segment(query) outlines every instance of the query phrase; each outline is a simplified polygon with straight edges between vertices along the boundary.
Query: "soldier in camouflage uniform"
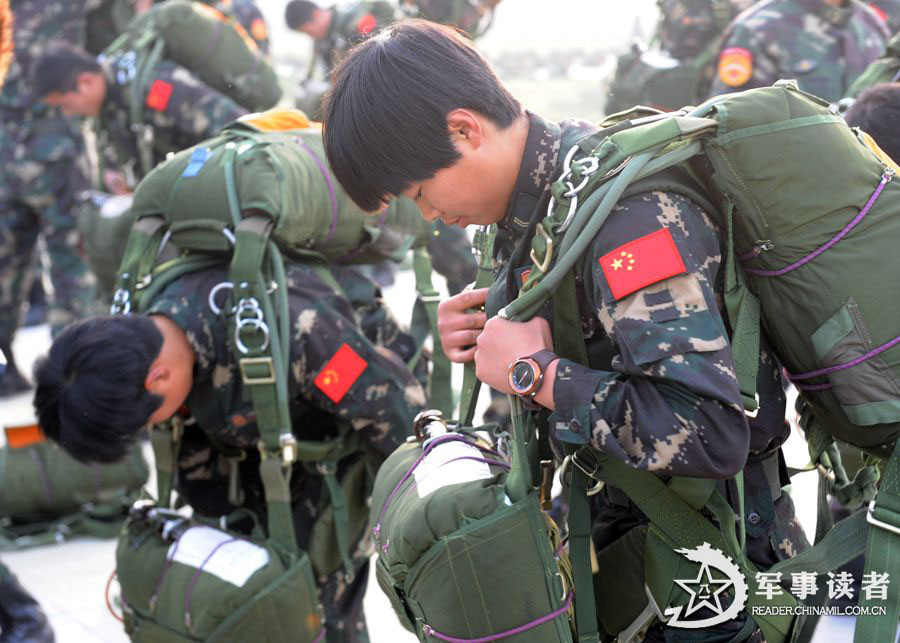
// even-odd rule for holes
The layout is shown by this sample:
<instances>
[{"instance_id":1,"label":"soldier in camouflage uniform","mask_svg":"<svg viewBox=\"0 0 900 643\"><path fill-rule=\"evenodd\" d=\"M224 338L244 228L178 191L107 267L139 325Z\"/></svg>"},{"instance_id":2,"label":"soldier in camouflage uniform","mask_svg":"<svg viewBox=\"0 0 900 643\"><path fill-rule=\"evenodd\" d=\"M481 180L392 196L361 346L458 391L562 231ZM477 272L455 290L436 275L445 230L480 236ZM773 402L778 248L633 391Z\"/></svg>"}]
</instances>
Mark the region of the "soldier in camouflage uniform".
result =
<instances>
[{"instance_id":1,"label":"soldier in camouflage uniform","mask_svg":"<svg viewBox=\"0 0 900 643\"><path fill-rule=\"evenodd\" d=\"M245 30L263 52L269 53L270 45L269 30L264 16L254 0L201 0L212 6L224 14L233 17Z\"/></svg>"},{"instance_id":2,"label":"soldier in camouflage uniform","mask_svg":"<svg viewBox=\"0 0 900 643\"><path fill-rule=\"evenodd\" d=\"M82 44L86 37L86 18L100 8L100 2L61 2L57 0L20 0L13 2L15 53L0 99L0 148L3 158L0 167L0 194L4 214L0 221L0 349L11 363L8 374L0 388L0 396L28 389L28 383L18 371L10 349L20 318L21 305L30 288L37 238L42 234L46 243L53 294L48 319L54 334L72 320L86 314L93 298L94 283L83 254L73 210L78 196L88 185L82 138L77 125L54 110L35 103L27 82L28 67L52 39Z\"/></svg>"},{"instance_id":3,"label":"soldier in camouflage uniform","mask_svg":"<svg viewBox=\"0 0 900 643\"><path fill-rule=\"evenodd\" d=\"M229 503L229 462L239 460L239 478L245 506L259 516L265 516L264 491L259 475L258 429L229 340L234 327L208 307L210 290L227 279L226 266L189 273L167 285L149 304L146 314L96 318L72 326L55 340L47 359L36 368L37 388L35 404L43 431L81 460L114 460L125 454L125 444L133 442L147 422L160 422L178 413L188 420L178 457L177 491L198 513L207 516L224 516L239 508ZM286 277L292 330L287 384L294 435L303 440L328 440L337 436L341 426L357 431L367 451L382 459L405 441L414 416L425 406L425 390L402 361L414 347L376 300L368 299L370 328L361 327L350 301L327 284L313 267L288 263ZM362 601L366 586L370 545L363 526L351 536L355 579L347 583L342 570L317 577L330 641L367 641ZM298 461L289 479L298 545L307 550L325 491L323 479ZM335 276L361 297L366 297L359 275L335 271ZM338 478L363 455L358 451L338 462ZM344 381L343 388L336 390L322 374L333 371L332 382ZM354 354L355 369L346 369L347 352ZM108 405L119 408L126 399L128 408L111 414Z\"/></svg>"},{"instance_id":4,"label":"soldier in camouflage uniform","mask_svg":"<svg viewBox=\"0 0 900 643\"><path fill-rule=\"evenodd\" d=\"M754 0L658 0L660 16L653 42L649 48L641 42L633 43L631 51L618 57L615 75L611 81L605 111L612 114L639 104L669 111L702 101L707 95L714 73L719 40L732 19L752 4Z\"/></svg>"},{"instance_id":5,"label":"soldier in camouflage uniform","mask_svg":"<svg viewBox=\"0 0 900 643\"><path fill-rule=\"evenodd\" d=\"M61 107L66 114L97 117L97 150L113 153L114 168L125 173L126 190L132 189L137 182L169 153L181 150L211 136L223 126L248 112L230 98L208 86L186 69L169 60L162 59L152 68L137 95L140 104L132 104L136 69L134 56L126 52L114 59L97 60L77 48L61 45L47 50L35 63L32 70L34 91L46 104ZM121 187L107 185L108 192L122 192ZM140 120L134 120L134 112L140 113Z\"/></svg>"},{"instance_id":6,"label":"soldier in camouflage uniform","mask_svg":"<svg viewBox=\"0 0 900 643\"><path fill-rule=\"evenodd\" d=\"M829 101L840 99L854 80L884 49L888 34L886 25L878 15L858 0L765 0L741 15L729 28L723 40L719 56L718 69L711 91L712 95L770 85L780 79L796 79L801 89Z\"/></svg>"},{"instance_id":7,"label":"soldier in camouflage uniform","mask_svg":"<svg viewBox=\"0 0 900 643\"><path fill-rule=\"evenodd\" d=\"M478 38L484 35L490 27L493 21L493 11L501 0L402 0L400 6L404 13L410 17L419 17L443 24L454 26L461 29L474 39Z\"/></svg>"},{"instance_id":8,"label":"soldier in camouflage uniform","mask_svg":"<svg viewBox=\"0 0 900 643\"><path fill-rule=\"evenodd\" d=\"M589 248L575 274L577 305L589 360L588 367L552 355L552 326L542 315L522 324L495 316L518 293L524 271L534 268L527 256L535 225L546 214L550 185L560 173L560 161L578 140L597 128L582 121L550 122L523 110L469 43L451 31L416 20L392 26L385 34L354 49L336 71L333 92L325 109L325 143L331 167L347 192L362 207L370 210L397 193L416 199L424 217L458 225L498 225L494 246L495 282L491 288L466 292L442 302L439 311L440 338L449 358L458 362L474 361L478 379L492 387L511 394L509 364L531 354L542 370L542 383L528 402L550 413L548 424L555 442L586 443L633 466L659 475L714 478L737 511L734 477L743 470L747 493L746 519L749 557L763 568L801 551L808 545L782 486L787 481L780 447L789 435L779 369L768 348L761 352L759 390L761 410L749 423L743 408L723 312L722 233L706 211L681 194L651 189L622 199ZM600 560L614 570L628 559L604 560L604 548L646 520L622 492L609 485L592 513ZM666 239L668 256L683 263L683 269L661 274L649 269L624 292L617 288L617 270L628 271L626 264L612 262L648 233ZM364 117L345 110L362 98L353 92L365 92L369 109ZM404 92L411 108L398 111L396 102L382 87ZM721 625L718 633L734 635L749 617ZM605 601L597 600L599 610L617 610L617 596ZM663 640L662 627L655 627L648 639ZM665 641L679 640L675 629L665 632ZM422 166L419 158L446 159ZM762 636L752 627L751 641Z\"/></svg>"}]
</instances>

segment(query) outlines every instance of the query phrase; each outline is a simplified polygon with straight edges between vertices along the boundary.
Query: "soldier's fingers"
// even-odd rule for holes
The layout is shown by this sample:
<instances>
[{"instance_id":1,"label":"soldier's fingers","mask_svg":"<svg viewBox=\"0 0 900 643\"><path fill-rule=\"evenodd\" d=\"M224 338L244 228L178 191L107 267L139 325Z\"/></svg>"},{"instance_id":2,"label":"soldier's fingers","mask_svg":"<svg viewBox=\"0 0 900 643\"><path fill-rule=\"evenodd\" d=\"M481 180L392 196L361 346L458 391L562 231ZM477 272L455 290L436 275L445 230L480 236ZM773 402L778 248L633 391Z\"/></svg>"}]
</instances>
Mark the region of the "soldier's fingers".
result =
<instances>
[{"instance_id":1,"label":"soldier's fingers","mask_svg":"<svg viewBox=\"0 0 900 643\"><path fill-rule=\"evenodd\" d=\"M488 288L482 288L476 290L464 291L441 302L438 308L438 315L463 311L470 308L481 306L487 298Z\"/></svg>"},{"instance_id":2,"label":"soldier's fingers","mask_svg":"<svg viewBox=\"0 0 900 643\"><path fill-rule=\"evenodd\" d=\"M450 349L445 351L448 358L451 362L458 363L464 363L471 362L474 358L477 347L475 346L464 350L456 348Z\"/></svg>"},{"instance_id":3,"label":"soldier's fingers","mask_svg":"<svg viewBox=\"0 0 900 643\"><path fill-rule=\"evenodd\" d=\"M441 334L440 338L445 351L449 349L464 348L474 345L482 330L478 329L476 330L468 330L458 331Z\"/></svg>"}]
</instances>

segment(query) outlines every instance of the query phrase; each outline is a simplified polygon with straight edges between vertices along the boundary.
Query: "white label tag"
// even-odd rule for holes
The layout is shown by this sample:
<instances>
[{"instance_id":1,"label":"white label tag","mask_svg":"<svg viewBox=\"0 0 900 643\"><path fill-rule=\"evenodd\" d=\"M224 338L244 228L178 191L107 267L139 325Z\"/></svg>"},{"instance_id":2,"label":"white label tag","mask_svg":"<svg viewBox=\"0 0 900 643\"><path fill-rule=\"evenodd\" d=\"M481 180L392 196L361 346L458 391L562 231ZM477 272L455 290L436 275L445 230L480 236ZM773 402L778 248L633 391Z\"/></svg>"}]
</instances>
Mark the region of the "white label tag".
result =
<instances>
[{"instance_id":1,"label":"white label tag","mask_svg":"<svg viewBox=\"0 0 900 643\"><path fill-rule=\"evenodd\" d=\"M493 477L487 463L476 461L470 458L484 459L485 455L474 446L458 441L453 441L436 446L415 469L414 473L419 497L424 498L438 489L448 486L483 479L488 479Z\"/></svg>"},{"instance_id":2,"label":"white label tag","mask_svg":"<svg viewBox=\"0 0 900 643\"><path fill-rule=\"evenodd\" d=\"M254 573L268 564L269 556L266 549L230 534L206 526L190 527L169 549L168 556L172 560L214 575L238 587L242 587Z\"/></svg>"}]
</instances>

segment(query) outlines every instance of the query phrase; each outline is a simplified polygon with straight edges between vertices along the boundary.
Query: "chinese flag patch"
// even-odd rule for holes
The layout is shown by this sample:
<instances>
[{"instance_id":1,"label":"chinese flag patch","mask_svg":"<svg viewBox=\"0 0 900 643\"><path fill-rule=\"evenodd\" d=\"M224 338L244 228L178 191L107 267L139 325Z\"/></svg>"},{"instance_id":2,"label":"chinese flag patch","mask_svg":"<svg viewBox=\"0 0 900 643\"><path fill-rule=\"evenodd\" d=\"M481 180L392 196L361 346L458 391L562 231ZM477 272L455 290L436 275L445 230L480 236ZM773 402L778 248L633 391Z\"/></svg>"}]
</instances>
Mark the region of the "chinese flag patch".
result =
<instances>
[{"instance_id":1,"label":"chinese flag patch","mask_svg":"<svg viewBox=\"0 0 900 643\"><path fill-rule=\"evenodd\" d=\"M667 227L622 245L599 259L599 263L616 301L634 292L654 283L685 272L684 263L671 234Z\"/></svg>"},{"instance_id":2,"label":"chinese flag patch","mask_svg":"<svg viewBox=\"0 0 900 643\"><path fill-rule=\"evenodd\" d=\"M363 34L369 34L377 27L377 21L374 15L369 13L361 17L359 21L357 22L356 27L357 32Z\"/></svg>"},{"instance_id":3,"label":"chinese flag patch","mask_svg":"<svg viewBox=\"0 0 900 643\"><path fill-rule=\"evenodd\" d=\"M42 431L38 425L26 425L22 426L8 427L5 430L7 446L13 449L25 448L45 441L45 437Z\"/></svg>"},{"instance_id":4,"label":"chinese flag patch","mask_svg":"<svg viewBox=\"0 0 900 643\"><path fill-rule=\"evenodd\" d=\"M156 78L152 84L148 93L146 101L147 107L159 111L164 111L167 107L173 91L173 84Z\"/></svg>"},{"instance_id":5,"label":"chinese flag patch","mask_svg":"<svg viewBox=\"0 0 900 643\"><path fill-rule=\"evenodd\" d=\"M724 50L720 56L718 68L718 75L722 83L729 87L739 87L747 83L752 78L753 64L753 54L749 50L738 47L733 47Z\"/></svg>"},{"instance_id":6,"label":"chinese flag patch","mask_svg":"<svg viewBox=\"0 0 900 643\"><path fill-rule=\"evenodd\" d=\"M367 367L368 363L353 350L348 344L344 343L324 366L314 381L315 386L319 388L333 403L339 403L352 386Z\"/></svg>"}]
</instances>

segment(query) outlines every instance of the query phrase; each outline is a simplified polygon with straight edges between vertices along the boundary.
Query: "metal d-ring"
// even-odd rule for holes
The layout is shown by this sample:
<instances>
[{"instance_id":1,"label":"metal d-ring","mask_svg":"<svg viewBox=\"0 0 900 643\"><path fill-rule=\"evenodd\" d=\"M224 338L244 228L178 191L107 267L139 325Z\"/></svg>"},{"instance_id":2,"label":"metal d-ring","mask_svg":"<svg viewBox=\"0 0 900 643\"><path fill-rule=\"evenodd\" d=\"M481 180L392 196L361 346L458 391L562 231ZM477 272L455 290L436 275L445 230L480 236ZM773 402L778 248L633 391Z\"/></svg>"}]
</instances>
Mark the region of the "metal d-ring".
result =
<instances>
[{"instance_id":1,"label":"metal d-ring","mask_svg":"<svg viewBox=\"0 0 900 643\"><path fill-rule=\"evenodd\" d=\"M220 315L223 309L217 305L215 301L215 298L220 291L226 289L233 289L234 286L232 282L228 281L223 281L212 288L209 293L208 298L208 303L209 307L215 315Z\"/></svg>"},{"instance_id":2,"label":"metal d-ring","mask_svg":"<svg viewBox=\"0 0 900 643\"><path fill-rule=\"evenodd\" d=\"M236 324L235 331L235 345L240 352L245 355L249 353L250 349L244 344L241 338L241 332L244 327L251 326L263 333L264 339L262 345L258 350L261 352L268 348L270 340L270 333L268 325L261 319L250 318L241 320Z\"/></svg>"}]
</instances>

